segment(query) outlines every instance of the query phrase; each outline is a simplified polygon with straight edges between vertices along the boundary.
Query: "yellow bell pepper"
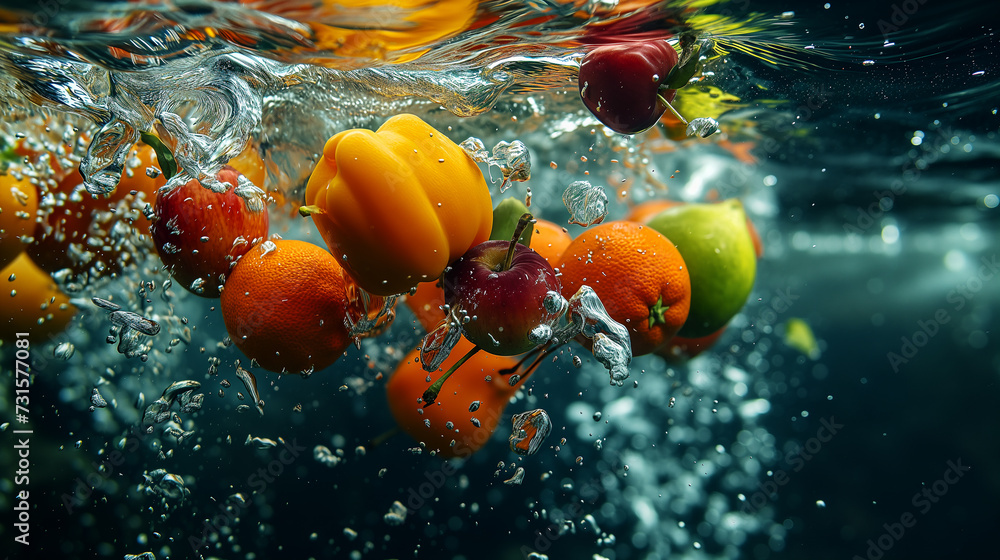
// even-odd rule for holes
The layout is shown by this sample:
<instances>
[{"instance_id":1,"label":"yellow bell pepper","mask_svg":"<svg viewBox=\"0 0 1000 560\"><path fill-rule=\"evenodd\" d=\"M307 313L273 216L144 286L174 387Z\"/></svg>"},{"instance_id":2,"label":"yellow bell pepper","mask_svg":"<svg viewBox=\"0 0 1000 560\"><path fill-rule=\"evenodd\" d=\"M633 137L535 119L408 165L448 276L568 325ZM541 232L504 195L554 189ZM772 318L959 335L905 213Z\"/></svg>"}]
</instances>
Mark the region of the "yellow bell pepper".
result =
<instances>
[{"instance_id":1,"label":"yellow bell pepper","mask_svg":"<svg viewBox=\"0 0 1000 560\"><path fill-rule=\"evenodd\" d=\"M357 129L340 132L329 139L307 185L305 202L312 207L312 218L331 251L361 288L375 295L391 295L405 292L420 282L436 280L448 265L473 246L489 239L492 223L492 204L488 187L478 166L465 151L445 136L414 115L404 114L392 117L376 131Z\"/></svg>"}]
</instances>

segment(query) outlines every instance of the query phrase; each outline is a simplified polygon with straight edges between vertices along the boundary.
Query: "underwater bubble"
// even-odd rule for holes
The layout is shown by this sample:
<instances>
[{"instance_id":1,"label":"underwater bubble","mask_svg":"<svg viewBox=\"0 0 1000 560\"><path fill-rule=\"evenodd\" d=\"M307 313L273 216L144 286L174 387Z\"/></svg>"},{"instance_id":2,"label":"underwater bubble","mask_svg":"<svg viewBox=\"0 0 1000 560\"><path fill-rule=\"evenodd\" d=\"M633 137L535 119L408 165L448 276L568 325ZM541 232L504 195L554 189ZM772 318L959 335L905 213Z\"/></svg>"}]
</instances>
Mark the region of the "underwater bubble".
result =
<instances>
[{"instance_id":1,"label":"underwater bubble","mask_svg":"<svg viewBox=\"0 0 1000 560\"><path fill-rule=\"evenodd\" d=\"M386 524L392 526L398 526L404 524L407 514L407 508L398 500L392 503L390 507L389 512L384 515L383 518Z\"/></svg>"},{"instance_id":2,"label":"underwater bubble","mask_svg":"<svg viewBox=\"0 0 1000 560\"><path fill-rule=\"evenodd\" d=\"M529 456L537 452L542 445L544 440L551 431L552 425L551 420L544 409L537 409L514 415L512 419L512 433L508 440L511 450L520 455Z\"/></svg>"},{"instance_id":3,"label":"underwater bubble","mask_svg":"<svg viewBox=\"0 0 1000 560\"><path fill-rule=\"evenodd\" d=\"M563 193L562 201L570 215L569 222L586 227L603 222L609 213L608 197L604 187L592 185L589 181L573 181Z\"/></svg>"},{"instance_id":4,"label":"underwater bubble","mask_svg":"<svg viewBox=\"0 0 1000 560\"><path fill-rule=\"evenodd\" d=\"M522 467L518 467L513 475L508 479L503 481L505 485L511 486L516 485L520 485L523 481L525 474L525 469Z\"/></svg>"},{"instance_id":5,"label":"underwater bubble","mask_svg":"<svg viewBox=\"0 0 1000 560\"><path fill-rule=\"evenodd\" d=\"M75 354L75 344L68 342L60 342L53 350L53 356L58 359L64 360L68 360Z\"/></svg>"},{"instance_id":6,"label":"underwater bubble","mask_svg":"<svg viewBox=\"0 0 1000 560\"><path fill-rule=\"evenodd\" d=\"M92 392L91 399L91 403L94 407L103 408L108 405L107 401L103 398L98 389L99 388L94 387Z\"/></svg>"},{"instance_id":7,"label":"underwater bubble","mask_svg":"<svg viewBox=\"0 0 1000 560\"><path fill-rule=\"evenodd\" d=\"M719 124L715 119L704 117L692 119L686 127L686 134L689 136L697 136L701 138L707 138L719 131Z\"/></svg>"}]
</instances>

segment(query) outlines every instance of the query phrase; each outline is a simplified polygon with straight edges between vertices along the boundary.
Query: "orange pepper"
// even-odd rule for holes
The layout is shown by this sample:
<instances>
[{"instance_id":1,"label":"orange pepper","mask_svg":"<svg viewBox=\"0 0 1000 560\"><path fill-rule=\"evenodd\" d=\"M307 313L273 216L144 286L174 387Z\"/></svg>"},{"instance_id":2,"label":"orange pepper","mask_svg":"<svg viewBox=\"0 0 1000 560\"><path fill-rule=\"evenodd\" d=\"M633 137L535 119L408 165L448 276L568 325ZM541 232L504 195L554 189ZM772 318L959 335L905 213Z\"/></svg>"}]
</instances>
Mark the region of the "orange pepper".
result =
<instances>
[{"instance_id":1,"label":"orange pepper","mask_svg":"<svg viewBox=\"0 0 1000 560\"><path fill-rule=\"evenodd\" d=\"M492 226L492 204L488 187L478 166L465 151L445 136L414 115L403 114L392 117L377 130L355 129L340 132L328 140L307 185L305 200L311 208L313 220L331 251L360 287L375 295L390 295L406 292L420 282L437 280L449 263L460 257L471 247L488 240Z\"/></svg>"}]
</instances>

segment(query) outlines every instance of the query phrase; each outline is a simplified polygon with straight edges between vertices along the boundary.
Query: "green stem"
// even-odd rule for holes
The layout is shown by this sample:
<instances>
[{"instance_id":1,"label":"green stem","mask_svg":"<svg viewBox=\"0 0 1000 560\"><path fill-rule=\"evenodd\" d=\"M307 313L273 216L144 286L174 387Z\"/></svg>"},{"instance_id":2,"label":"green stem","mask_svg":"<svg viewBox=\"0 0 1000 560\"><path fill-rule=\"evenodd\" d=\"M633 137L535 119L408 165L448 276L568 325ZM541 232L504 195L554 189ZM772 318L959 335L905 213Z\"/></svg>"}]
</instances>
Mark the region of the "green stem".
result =
<instances>
[{"instance_id":1,"label":"green stem","mask_svg":"<svg viewBox=\"0 0 1000 560\"><path fill-rule=\"evenodd\" d=\"M157 160L163 174L168 182L177 172L177 164L169 148L152 132L142 132L140 135L142 141L154 149L157 157Z\"/></svg>"},{"instance_id":2,"label":"green stem","mask_svg":"<svg viewBox=\"0 0 1000 560\"><path fill-rule=\"evenodd\" d=\"M658 92L657 97L662 104L676 117L680 120L686 125L690 123Z\"/></svg>"},{"instance_id":3,"label":"green stem","mask_svg":"<svg viewBox=\"0 0 1000 560\"><path fill-rule=\"evenodd\" d=\"M521 216L515 229L504 261L499 271L506 271L511 269L513 257L518 240L528 224L532 222L533 218L532 214L526 212Z\"/></svg>"},{"instance_id":4,"label":"green stem","mask_svg":"<svg viewBox=\"0 0 1000 560\"><path fill-rule=\"evenodd\" d=\"M424 408L428 407L435 401L445 382L451 375L469 359L479 351L481 347L475 346L454 364L437 380L423 393L422 398L424 402Z\"/></svg>"},{"instance_id":5,"label":"green stem","mask_svg":"<svg viewBox=\"0 0 1000 560\"><path fill-rule=\"evenodd\" d=\"M388 439L394 436L400 432L400 428L395 427L377 436L368 442L368 447L373 448L379 445Z\"/></svg>"}]
</instances>

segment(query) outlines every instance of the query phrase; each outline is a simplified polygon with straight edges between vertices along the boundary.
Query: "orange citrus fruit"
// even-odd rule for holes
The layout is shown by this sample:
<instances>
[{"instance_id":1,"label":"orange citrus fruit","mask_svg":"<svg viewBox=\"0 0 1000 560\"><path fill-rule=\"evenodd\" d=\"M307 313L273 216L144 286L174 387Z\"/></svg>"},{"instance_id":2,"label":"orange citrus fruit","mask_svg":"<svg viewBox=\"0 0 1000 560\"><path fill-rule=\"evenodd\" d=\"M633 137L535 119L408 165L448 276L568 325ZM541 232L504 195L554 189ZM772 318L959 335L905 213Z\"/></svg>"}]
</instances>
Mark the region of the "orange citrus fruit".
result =
<instances>
[{"instance_id":1,"label":"orange citrus fruit","mask_svg":"<svg viewBox=\"0 0 1000 560\"><path fill-rule=\"evenodd\" d=\"M264 368L276 372L296 373L317 371L330 365L344 352L351 340L344 322L348 304L342 268L328 251L311 243L293 240L273 240L258 244L241 257L230 273L221 295L220 307L228 333L238 348Z\"/></svg>"},{"instance_id":2,"label":"orange citrus fruit","mask_svg":"<svg viewBox=\"0 0 1000 560\"><path fill-rule=\"evenodd\" d=\"M672 338L687 319L691 298L691 287L686 264L678 251L668 239L651 228L630 221L614 221L589 229L575 239L564 252L559 265L564 297L570 298L583 285L589 285L600 298L610 316L629 330L633 354L637 356L653 352Z\"/></svg>"},{"instance_id":3,"label":"orange citrus fruit","mask_svg":"<svg viewBox=\"0 0 1000 560\"><path fill-rule=\"evenodd\" d=\"M15 170L9 170L6 174L0 175L0 268L4 267L12 261L25 250L26 245L22 238L31 236L35 229L35 221L38 208L38 190L26 177L17 178Z\"/></svg>"},{"instance_id":4,"label":"orange citrus fruit","mask_svg":"<svg viewBox=\"0 0 1000 560\"><path fill-rule=\"evenodd\" d=\"M447 359L437 371L430 373L424 370L419 360L419 349L413 350L401 361L386 386L389 409L400 428L416 440L445 458L466 457L477 451L488 441L495 430L509 400L527 378L523 379L512 387L509 383L509 375L500 375L500 370L517 366L516 358L493 355L480 350L454 372L443 385L435 401L425 409L423 401L418 401L433 382L475 346L463 338L452 350ZM478 409L471 405L478 401Z\"/></svg>"},{"instance_id":5,"label":"orange citrus fruit","mask_svg":"<svg viewBox=\"0 0 1000 560\"><path fill-rule=\"evenodd\" d=\"M557 224L543 219L536 219L536 223L532 225L534 230L530 243L530 247L537 253L547 260L551 266L555 267L564 251L572 242L572 238L566 230Z\"/></svg>"},{"instance_id":6,"label":"orange citrus fruit","mask_svg":"<svg viewBox=\"0 0 1000 560\"><path fill-rule=\"evenodd\" d=\"M0 280L3 284L3 290L0 294L0 306L3 310L4 319L0 323L0 339L7 341L15 339L17 333L30 333L32 343L41 343L47 340L47 335L58 333L65 328L76 313L76 308L69 301L68 297L59 290L50 276L33 263L27 254L23 253L0 271Z\"/></svg>"}]
</instances>

